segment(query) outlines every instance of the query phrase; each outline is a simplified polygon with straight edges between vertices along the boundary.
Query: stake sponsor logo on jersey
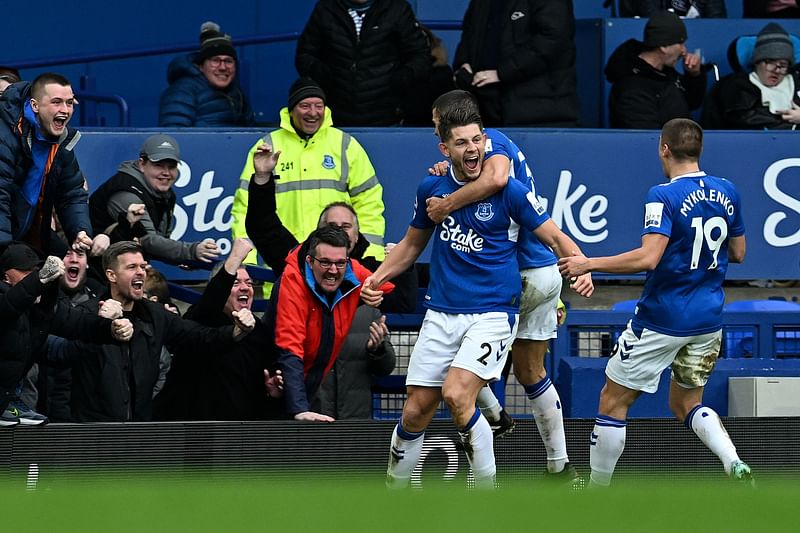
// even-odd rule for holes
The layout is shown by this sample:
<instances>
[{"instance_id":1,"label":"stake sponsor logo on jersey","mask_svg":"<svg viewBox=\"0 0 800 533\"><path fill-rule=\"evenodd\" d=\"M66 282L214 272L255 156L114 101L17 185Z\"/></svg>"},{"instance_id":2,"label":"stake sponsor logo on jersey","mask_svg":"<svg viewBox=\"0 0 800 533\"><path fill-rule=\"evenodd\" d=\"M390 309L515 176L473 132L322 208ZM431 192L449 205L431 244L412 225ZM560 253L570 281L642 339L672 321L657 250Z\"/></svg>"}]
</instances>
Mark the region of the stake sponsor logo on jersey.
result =
<instances>
[{"instance_id":1,"label":"stake sponsor logo on jersey","mask_svg":"<svg viewBox=\"0 0 800 533\"><path fill-rule=\"evenodd\" d=\"M442 224L442 229L439 235L440 239L446 242L450 242L450 247L455 250L468 253L475 252L479 252L483 250L484 238L474 232L472 228L468 228L468 232L464 233L459 223L457 223L453 217L448 217Z\"/></svg>"}]
</instances>

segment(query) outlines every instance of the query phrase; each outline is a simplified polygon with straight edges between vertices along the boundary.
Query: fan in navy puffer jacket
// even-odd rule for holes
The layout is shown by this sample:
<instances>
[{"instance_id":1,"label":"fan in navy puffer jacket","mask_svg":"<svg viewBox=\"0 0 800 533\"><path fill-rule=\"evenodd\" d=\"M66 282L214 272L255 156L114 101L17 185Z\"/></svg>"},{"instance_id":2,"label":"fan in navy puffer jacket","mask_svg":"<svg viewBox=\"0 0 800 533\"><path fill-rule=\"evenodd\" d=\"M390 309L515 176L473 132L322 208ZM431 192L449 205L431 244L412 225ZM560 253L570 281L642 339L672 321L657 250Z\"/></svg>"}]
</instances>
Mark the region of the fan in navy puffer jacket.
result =
<instances>
[{"instance_id":1,"label":"fan in navy puffer jacket","mask_svg":"<svg viewBox=\"0 0 800 533\"><path fill-rule=\"evenodd\" d=\"M241 127L253 126L255 122L254 114L246 97L239 86L238 77L234 77L225 90L212 87L195 62L196 52L173 59L168 68L167 79L170 86L161 94L159 116L159 125L167 127L218 127L222 126Z\"/></svg>"}]
</instances>

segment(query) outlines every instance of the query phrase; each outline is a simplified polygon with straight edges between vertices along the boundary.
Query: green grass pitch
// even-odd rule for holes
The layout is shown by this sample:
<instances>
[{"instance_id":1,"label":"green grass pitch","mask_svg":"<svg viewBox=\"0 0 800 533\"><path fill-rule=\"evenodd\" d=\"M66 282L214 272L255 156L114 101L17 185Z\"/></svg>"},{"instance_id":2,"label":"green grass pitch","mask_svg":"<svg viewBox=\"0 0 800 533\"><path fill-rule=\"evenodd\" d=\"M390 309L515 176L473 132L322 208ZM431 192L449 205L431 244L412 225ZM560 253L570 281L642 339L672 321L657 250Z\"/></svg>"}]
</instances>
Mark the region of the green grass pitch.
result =
<instances>
[{"instance_id":1,"label":"green grass pitch","mask_svg":"<svg viewBox=\"0 0 800 533\"><path fill-rule=\"evenodd\" d=\"M795 479L761 477L755 489L736 486L726 479L710 481L679 481L658 477L618 480L611 489L570 492L544 485L536 481L513 480L492 493L465 489L461 482L450 484L425 482L425 488L388 492L373 473L361 479L351 471L339 479L315 480L313 474L265 475L242 479L197 476L183 477L162 476L90 477L60 476L51 480L39 479L35 489L26 487L26 478L1 480L0 495L6 503L2 531L83 532L103 531L126 532L218 531L223 532L273 531L280 532L449 532L480 531L487 532L616 531L658 532L797 531L800 527L800 514L796 510L800 487Z\"/></svg>"}]
</instances>

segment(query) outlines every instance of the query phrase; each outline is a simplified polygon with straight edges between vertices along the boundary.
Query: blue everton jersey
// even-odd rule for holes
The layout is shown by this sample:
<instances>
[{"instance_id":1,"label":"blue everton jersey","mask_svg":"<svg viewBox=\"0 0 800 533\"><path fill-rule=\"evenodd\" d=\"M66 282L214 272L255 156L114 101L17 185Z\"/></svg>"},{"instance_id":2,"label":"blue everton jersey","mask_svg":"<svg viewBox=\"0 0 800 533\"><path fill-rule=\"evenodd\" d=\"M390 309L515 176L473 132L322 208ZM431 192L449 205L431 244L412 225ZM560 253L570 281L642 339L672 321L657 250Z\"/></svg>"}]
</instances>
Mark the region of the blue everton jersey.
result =
<instances>
[{"instance_id":1,"label":"blue everton jersey","mask_svg":"<svg viewBox=\"0 0 800 533\"><path fill-rule=\"evenodd\" d=\"M516 180L510 180L508 186L487 199L468 205L454 212L433 230L429 288L424 300L427 308L448 313L480 313L493 311L518 312L521 284L517 259L517 237L521 227L526 231L532 231L550 218L532 193ZM411 227L429 230L435 225L428 217L425 209L427 197L445 197L464 185L455 179L451 171L444 177L430 176L423 180L418 189Z\"/></svg>"},{"instance_id":2,"label":"blue everton jersey","mask_svg":"<svg viewBox=\"0 0 800 533\"><path fill-rule=\"evenodd\" d=\"M487 138L485 153L485 159L498 154L502 154L508 157L511 163L511 177L518 180L536 196L535 182L531 171L526 162L525 156L515 143L499 130L488 128L485 131ZM522 232L519 238L518 255L518 261L520 269L533 268L548 266L556 263L557 259L552 250L547 246L543 244L530 232Z\"/></svg>"},{"instance_id":3,"label":"blue everton jersey","mask_svg":"<svg viewBox=\"0 0 800 533\"><path fill-rule=\"evenodd\" d=\"M668 183L651 188L646 199L643 234L658 233L669 237L668 244L657 267L647 275L642 297L639 301L633 323L661 333L676 336L687 336L711 332L721 328L724 293L722 286L728 265L728 246L730 238L745 235L738 191L729 180L696 172L674 178Z\"/></svg>"}]
</instances>

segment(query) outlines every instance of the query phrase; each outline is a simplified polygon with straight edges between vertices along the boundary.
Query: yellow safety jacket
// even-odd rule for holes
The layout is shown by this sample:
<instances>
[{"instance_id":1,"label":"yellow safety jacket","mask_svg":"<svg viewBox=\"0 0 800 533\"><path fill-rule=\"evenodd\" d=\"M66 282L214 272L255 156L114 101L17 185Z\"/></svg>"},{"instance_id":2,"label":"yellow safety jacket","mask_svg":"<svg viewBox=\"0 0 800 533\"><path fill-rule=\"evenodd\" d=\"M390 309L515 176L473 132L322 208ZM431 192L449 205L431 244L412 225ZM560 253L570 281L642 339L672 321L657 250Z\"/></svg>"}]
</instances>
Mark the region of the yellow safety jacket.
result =
<instances>
[{"instance_id":1,"label":"yellow safety jacket","mask_svg":"<svg viewBox=\"0 0 800 533\"><path fill-rule=\"evenodd\" d=\"M240 185L234 195L232 210L232 233L234 238L246 236L245 221L248 204L248 185L254 170L252 159L257 147L266 142L271 144L274 151L281 151L273 176L279 176L276 182L276 201L278 214L285 227L302 243L316 227L321 210L331 202L342 201L350 203L357 213L360 231L371 244L364 255L383 261L385 224L382 189L368 156L357 140L347 133L333 127L330 110L326 107L322 126L308 141L300 137L292 126L288 109L282 108L280 129L270 132L249 150L240 179ZM254 251L246 261L252 264L258 262Z\"/></svg>"}]
</instances>

